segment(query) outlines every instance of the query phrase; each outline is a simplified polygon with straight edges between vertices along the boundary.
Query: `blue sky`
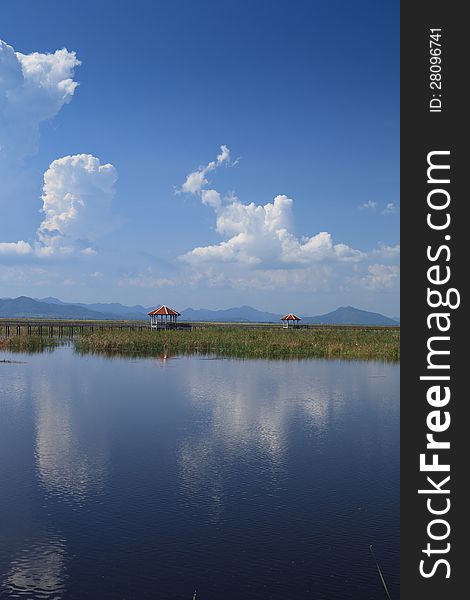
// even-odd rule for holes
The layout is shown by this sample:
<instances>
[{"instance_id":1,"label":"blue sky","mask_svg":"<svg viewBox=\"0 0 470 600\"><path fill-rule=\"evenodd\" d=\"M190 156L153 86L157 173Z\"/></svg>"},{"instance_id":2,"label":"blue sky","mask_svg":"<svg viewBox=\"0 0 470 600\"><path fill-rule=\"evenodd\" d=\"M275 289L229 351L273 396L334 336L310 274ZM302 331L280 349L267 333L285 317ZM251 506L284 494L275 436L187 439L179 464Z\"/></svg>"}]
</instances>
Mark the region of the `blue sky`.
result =
<instances>
[{"instance_id":1,"label":"blue sky","mask_svg":"<svg viewBox=\"0 0 470 600\"><path fill-rule=\"evenodd\" d=\"M0 296L56 296L69 301L97 301L218 308L247 304L271 311L316 314L349 304L391 315L399 315L399 2L278 2L154 1L116 2L83 0L72 5L50 0L43 2L3 3L0 9L0 38L3 42L0 67ZM202 185L184 187L190 173L197 173Z\"/></svg>"}]
</instances>

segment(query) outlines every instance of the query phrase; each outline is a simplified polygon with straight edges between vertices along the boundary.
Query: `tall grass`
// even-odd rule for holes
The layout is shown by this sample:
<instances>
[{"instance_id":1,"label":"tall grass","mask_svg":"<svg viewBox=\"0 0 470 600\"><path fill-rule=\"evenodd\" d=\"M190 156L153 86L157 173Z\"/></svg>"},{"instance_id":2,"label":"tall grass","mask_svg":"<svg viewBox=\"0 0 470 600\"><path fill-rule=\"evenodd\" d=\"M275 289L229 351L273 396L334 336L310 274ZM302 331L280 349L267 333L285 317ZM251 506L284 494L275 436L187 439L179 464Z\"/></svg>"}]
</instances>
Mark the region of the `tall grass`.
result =
<instances>
[{"instance_id":1,"label":"tall grass","mask_svg":"<svg viewBox=\"0 0 470 600\"><path fill-rule=\"evenodd\" d=\"M81 353L91 352L111 355L116 354L154 356L168 356L182 354L197 354L253 358L330 358L353 359L374 359L388 361L398 361L400 357L399 342L400 337L399 330L356 330L325 328L290 330L283 330L279 328L248 329L224 326L222 327L201 328L190 331L178 330L156 331L130 331L110 330L99 332L86 332L74 341L76 350Z\"/></svg>"},{"instance_id":2,"label":"tall grass","mask_svg":"<svg viewBox=\"0 0 470 600\"><path fill-rule=\"evenodd\" d=\"M12 336L0 337L0 350L15 352L41 352L48 349L52 349L60 342L57 338L35 335L31 336L25 335Z\"/></svg>"}]
</instances>

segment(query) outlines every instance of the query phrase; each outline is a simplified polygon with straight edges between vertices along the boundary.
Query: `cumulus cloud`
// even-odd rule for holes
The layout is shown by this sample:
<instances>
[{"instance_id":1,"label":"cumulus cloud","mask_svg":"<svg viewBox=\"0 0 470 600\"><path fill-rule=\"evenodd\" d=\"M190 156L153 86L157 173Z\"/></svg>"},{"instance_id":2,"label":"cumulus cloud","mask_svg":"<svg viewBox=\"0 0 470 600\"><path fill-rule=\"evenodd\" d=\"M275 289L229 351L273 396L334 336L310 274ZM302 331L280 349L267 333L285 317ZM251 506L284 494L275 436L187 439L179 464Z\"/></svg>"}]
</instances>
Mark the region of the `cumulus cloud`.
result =
<instances>
[{"instance_id":1,"label":"cumulus cloud","mask_svg":"<svg viewBox=\"0 0 470 600\"><path fill-rule=\"evenodd\" d=\"M22 240L15 242L0 242L0 255L26 255L31 253L33 249L29 243Z\"/></svg>"},{"instance_id":2,"label":"cumulus cloud","mask_svg":"<svg viewBox=\"0 0 470 600\"><path fill-rule=\"evenodd\" d=\"M72 156L66 156L52 162L45 174L42 199L44 217L36 232L36 241L33 246L28 242L22 240L15 242L0 242L0 256L17 256L33 254L42 258L54 255L69 255L78 251L85 256L92 256L97 253L92 244L106 230L111 220L111 206L115 191L115 185L117 178L117 170L110 164L101 164L98 158L88 154L81 154Z\"/></svg>"},{"instance_id":3,"label":"cumulus cloud","mask_svg":"<svg viewBox=\"0 0 470 600\"><path fill-rule=\"evenodd\" d=\"M117 179L117 170L110 164L101 165L99 158L88 154L81 154L72 156L66 156L53 161L44 175L44 182L42 199L43 203L42 211L45 216L37 231L38 244L37 253L44 256L56 252L67 253L79 248L84 255L92 255L96 252L90 245L109 223L111 204L115 191L114 187Z\"/></svg>"},{"instance_id":4,"label":"cumulus cloud","mask_svg":"<svg viewBox=\"0 0 470 600\"><path fill-rule=\"evenodd\" d=\"M213 208L217 208L221 205L222 201L220 193L212 189L207 190L201 190L201 199L204 204Z\"/></svg>"},{"instance_id":5,"label":"cumulus cloud","mask_svg":"<svg viewBox=\"0 0 470 600\"><path fill-rule=\"evenodd\" d=\"M210 186L206 174L215 170L221 161L217 159L189 174L180 190L196 196L214 211L216 233L222 238L218 243L196 247L179 257L182 262L191 267L186 279L189 285L205 284L217 288L229 287L250 290L276 290L284 289L313 292L339 290L344 294L357 286L370 290L393 286L398 277L398 266L383 263L393 263L399 257L399 245L380 244L375 249L364 251L334 240L332 234L326 231L321 231L312 235L298 236L294 229L294 200L282 193L266 204L244 203L233 192L225 196ZM360 208L374 210L378 208L378 202L369 201ZM225 154L230 162L230 152L228 147Z\"/></svg>"},{"instance_id":6,"label":"cumulus cloud","mask_svg":"<svg viewBox=\"0 0 470 600\"><path fill-rule=\"evenodd\" d=\"M19 186L24 174L21 165L24 158L36 152L39 140L39 128L41 124L57 115L63 106L71 101L78 85L74 78L74 69L81 64L74 52L63 49L50 53L35 52L28 54L17 52L9 45L0 40L0 175L2 182L0 201L8 204L21 193ZM98 226L102 226L102 218L106 213L112 196L116 173L111 165L100 165L99 160L91 155L67 156L54 161L46 172L44 178L43 210L45 217L37 231L35 245L25 240L0 242L0 255L20 256L34 253L40 256L47 256L60 250L64 254L79 249L86 255L94 253L91 243Z\"/></svg>"},{"instance_id":7,"label":"cumulus cloud","mask_svg":"<svg viewBox=\"0 0 470 600\"><path fill-rule=\"evenodd\" d=\"M377 248L373 250L371 254L374 258L387 259L395 259L399 257L400 253L400 246L399 244L392 246L384 244L380 244Z\"/></svg>"},{"instance_id":8,"label":"cumulus cloud","mask_svg":"<svg viewBox=\"0 0 470 600\"><path fill-rule=\"evenodd\" d=\"M373 264L368 266L368 273L362 280L366 288L373 290L379 290L385 288L391 288L399 278L399 266L395 265Z\"/></svg>"},{"instance_id":9,"label":"cumulus cloud","mask_svg":"<svg viewBox=\"0 0 470 600\"><path fill-rule=\"evenodd\" d=\"M0 39L0 173L3 189L7 189L10 181L16 182L22 178L18 170L24 158L37 150L40 124L54 117L73 97L78 84L74 79L74 69L81 64L75 53L64 49L49 53L34 52L29 54L19 53ZM55 254L69 254L78 251L87 256L95 255L93 242L109 221L110 208L117 176L115 168L109 164L101 165L99 159L89 154L71 155L53 161L44 175L44 184L42 197L44 218L37 229L35 245L23 240L0 242L0 255L24 255L34 253L38 256L45 257ZM218 164L227 160L223 150L217 160Z\"/></svg>"},{"instance_id":10,"label":"cumulus cloud","mask_svg":"<svg viewBox=\"0 0 470 600\"><path fill-rule=\"evenodd\" d=\"M356 262L363 259L363 253L344 244L335 244L330 233L322 232L310 237L297 238L292 232L293 224L293 200L285 195L277 195L272 202L262 205L242 203L234 194L222 198L221 194L213 189L203 189L208 182L205 176L208 170L213 170L219 165L230 160L230 151L226 146L222 146L218 158L197 171L188 175L181 191L199 195L203 203L214 209L216 217L216 232L225 239L218 244L195 248L181 257L184 261L195 264L219 262L236 263L248 266L282 267L287 264L298 264L307 265L325 261Z\"/></svg>"},{"instance_id":11,"label":"cumulus cloud","mask_svg":"<svg viewBox=\"0 0 470 600\"><path fill-rule=\"evenodd\" d=\"M197 171L192 172L188 174L184 183L179 191L187 193L197 193L201 191L204 186L208 183L206 176L210 171L214 171L217 167L223 164L230 164L230 150L225 144L220 147L220 152L214 161L210 161L207 165L199 167Z\"/></svg>"},{"instance_id":12,"label":"cumulus cloud","mask_svg":"<svg viewBox=\"0 0 470 600\"><path fill-rule=\"evenodd\" d=\"M39 125L55 116L63 106L71 101L78 85L74 79L74 69L81 64L75 53L64 49L51 53L39 53L21 54L0 39L0 162L14 164L20 162L27 156L36 152L39 134Z\"/></svg>"}]
</instances>

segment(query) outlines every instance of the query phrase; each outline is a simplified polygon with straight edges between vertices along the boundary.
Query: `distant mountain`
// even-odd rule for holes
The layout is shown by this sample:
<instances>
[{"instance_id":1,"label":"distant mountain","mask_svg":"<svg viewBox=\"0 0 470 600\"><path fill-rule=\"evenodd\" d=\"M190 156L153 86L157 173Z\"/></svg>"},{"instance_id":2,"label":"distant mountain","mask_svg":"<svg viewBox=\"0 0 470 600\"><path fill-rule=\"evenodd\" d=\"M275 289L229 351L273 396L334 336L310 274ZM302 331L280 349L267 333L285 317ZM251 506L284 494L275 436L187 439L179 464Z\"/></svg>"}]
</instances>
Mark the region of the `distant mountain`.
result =
<instances>
[{"instance_id":1,"label":"distant mountain","mask_svg":"<svg viewBox=\"0 0 470 600\"><path fill-rule=\"evenodd\" d=\"M224 310L213 310L203 309L195 310L191 308L182 311L182 320L189 321L228 322L270 322L279 323L280 319L282 315L273 313L260 311L248 306L244 306L237 308L232 308ZM307 324L339 324L389 326L397 326L398 322L381 314L362 310L350 306L346 307L340 307L334 311L326 314L310 317L302 317L302 323Z\"/></svg>"},{"instance_id":2,"label":"distant mountain","mask_svg":"<svg viewBox=\"0 0 470 600\"><path fill-rule=\"evenodd\" d=\"M96 303L92 304L76 303L66 303L54 297L49 297L38 300L23 296L15 299L0 299L0 317L43 317L48 318L106 320L116 319L129 320L147 320L147 314L153 307L144 307L140 305L126 306L119 303ZM258 310L246 305L240 307L218 310L188 308L182 311L182 320L196 322L279 323L282 315ZM305 317L301 315L303 324L343 324L381 326L396 326L400 323L381 314L362 310L349 306L339 308L332 312L326 314L310 317Z\"/></svg>"},{"instance_id":3,"label":"distant mountain","mask_svg":"<svg viewBox=\"0 0 470 600\"><path fill-rule=\"evenodd\" d=\"M146 308L140 305L130 306L126 306L119 303L93 303L89 304L83 303L67 303L53 297L46 297L48 298L39 299L39 301L57 305L79 306L103 314L108 315L108 318L117 318L128 320L139 320L147 318L147 314L152 308Z\"/></svg>"},{"instance_id":4,"label":"distant mountain","mask_svg":"<svg viewBox=\"0 0 470 600\"><path fill-rule=\"evenodd\" d=\"M127 320L140 320L148 318L148 313L153 308L148 308L138 305L130 307L117 303L104 303L86 304L78 303L77 306L81 306L102 314L115 315L112 317Z\"/></svg>"},{"instance_id":5,"label":"distant mountain","mask_svg":"<svg viewBox=\"0 0 470 600\"><path fill-rule=\"evenodd\" d=\"M130 306L126 306L119 303L97 303L93 304L78 304L79 306L83 306L95 311L102 312L112 313L120 315L124 317L127 315L135 315L139 318L147 317L148 312L156 307L147 308L140 305Z\"/></svg>"},{"instance_id":6,"label":"distant mountain","mask_svg":"<svg viewBox=\"0 0 470 600\"><path fill-rule=\"evenodd\" d=\"M59 299L49 296L51 297L41 298L34 298L34 300L36 300L40 302L43 302L51 304L64 305L68 303L62 301Z\"/></svg>"},{"instance_id":7,"label":"distant mountain","mask_svg":"<svg viewBox=\"0 0 470 600\"><path fill-rule=\"evenodd\" d=\"M81 306L75 305L41 302L24 296L13 299L0 299L0 318L51 318L74 319L87 319L92 320L115 319L117 315L100 313Z\"/></svg>"},{"instance_id":8,"label":"distant mountain","mask_svg":"<svg viewBox=\"0 0 470 600\"><path fill-rule=\"evenodd\" d=\"M232 308L220 310L198 309L188 308L182 311L182 320L187 321L227 322L279 322L281 315L268 312L264 312L245 305L237 308Z\"/></svg>"},{"instance_id":9,"label":"distant mountain","mask_svg":"<svg viewBox=\"0 0 470 600\"><path fill-rule=\"evenodd\" d=\"M382 326L398 326L398 322L381 314L362 310L349 306L345 307L340 307L334 311L323 315L311 317L306 317L302 319L302 323L323 324L340 324Z\"/></svg>"}]
</instances>

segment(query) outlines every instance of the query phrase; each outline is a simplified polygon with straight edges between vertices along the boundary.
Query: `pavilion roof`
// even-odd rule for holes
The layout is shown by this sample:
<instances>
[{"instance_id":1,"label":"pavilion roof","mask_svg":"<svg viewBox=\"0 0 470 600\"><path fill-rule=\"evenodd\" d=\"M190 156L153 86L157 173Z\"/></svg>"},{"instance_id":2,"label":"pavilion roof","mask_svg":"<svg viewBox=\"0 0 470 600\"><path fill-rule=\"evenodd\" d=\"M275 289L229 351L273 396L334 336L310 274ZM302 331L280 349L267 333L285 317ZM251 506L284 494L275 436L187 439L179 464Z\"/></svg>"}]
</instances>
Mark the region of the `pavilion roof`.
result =
<instances>
[{"instance_id":1,"label":"pavilion roof","mask_svg":"<svg viewBox=\"0 0 470 600\"><path fill-rule=\"evenodd\" d=\"M167 315L180 316L180 313L169 307L165 305L160 306L160 307L153 310L148 313L149 316L162 315Z\"/></svg>"},{"instance_id":2,"label":"pavilion roof","mask_svg":"<svg viewBox=\"0 0 470 600\"><path fill-rule=\"evenodd\" d=\"M281 318L281 320L286 321L300 321L301 319L301 318L292 313L289 313Z\"/></svg>"}]
</instances>

